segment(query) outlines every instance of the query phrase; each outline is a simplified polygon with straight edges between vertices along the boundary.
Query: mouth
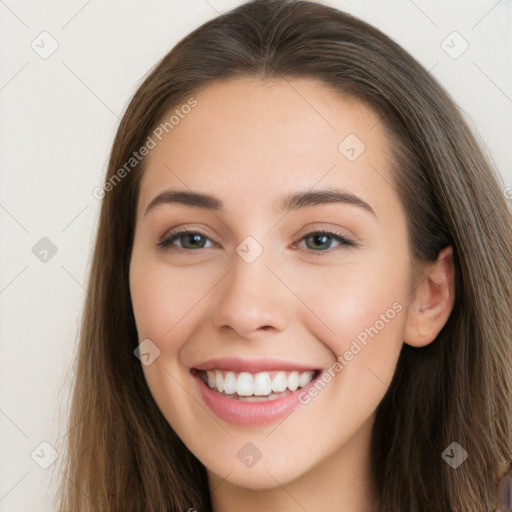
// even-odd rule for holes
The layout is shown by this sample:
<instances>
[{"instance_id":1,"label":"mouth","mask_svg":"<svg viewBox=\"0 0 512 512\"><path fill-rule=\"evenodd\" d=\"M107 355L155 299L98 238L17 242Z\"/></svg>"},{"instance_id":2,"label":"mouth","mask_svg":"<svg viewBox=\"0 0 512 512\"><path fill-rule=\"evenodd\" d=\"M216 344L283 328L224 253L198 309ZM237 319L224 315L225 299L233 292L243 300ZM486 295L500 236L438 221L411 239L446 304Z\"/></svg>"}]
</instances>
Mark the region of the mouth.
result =
<instances>
[{"instance_id":1,"label":"mouth","mask_svg":"<svg viewBox=\"0 0 512 512\"><path fill-rule=\"evenodd\" d=\"M278 399L305 387L315 379L320 374L320 370L292 371L264 371L256 373L227 371L218 369L210 370L196 370L203 381L211 390L231 399L245 401L265 401Z\"/></svg>"},{"instance_id":2,"label":"mouth","mask_svg":"<svg viewBox=\"0 0 512 512\"><path fill-rule=\"evenodd\" d=\"M301 395L308 392L308 388L315 385L324 370L282 363L267 363L265 370L259 362L252 364L246 361L242 363L238 360L230 359L231 364L226 364L227 359L221 361L211 361L200 368L192 368L190 371L198 387L199 395L207 409L220 419L232 424L248 427L269 425L283 419L302 404Z\"/></svg>"}]
</instances>

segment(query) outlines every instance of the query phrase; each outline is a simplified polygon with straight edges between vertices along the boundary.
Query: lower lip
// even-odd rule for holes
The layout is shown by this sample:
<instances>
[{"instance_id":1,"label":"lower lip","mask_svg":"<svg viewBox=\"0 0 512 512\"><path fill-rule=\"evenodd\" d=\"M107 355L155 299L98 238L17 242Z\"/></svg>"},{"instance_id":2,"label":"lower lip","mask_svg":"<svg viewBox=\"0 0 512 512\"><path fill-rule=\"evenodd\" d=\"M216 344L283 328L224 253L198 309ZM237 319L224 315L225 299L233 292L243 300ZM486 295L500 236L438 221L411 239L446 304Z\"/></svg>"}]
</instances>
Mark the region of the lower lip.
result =
<instances>
[{"instance_id":1,"label":"lower lip","mask_svg":"<svg viewBox=\"0 0 512 512\"><path fill-rule=\"evenodd\" d=\"M316 378L306 386L286 395L281 398L277 398L272 400L252 401L246 401L229 398L225 395L219 393L207 386L199 372L194 372L194 377L198 384L200 393L204 401L211 411L220 418L230 423L243 426L259 426L271 424L288 415L300 405L299 394L306 392L309 387L315 384Z\"/></svg>"}]
</instances>

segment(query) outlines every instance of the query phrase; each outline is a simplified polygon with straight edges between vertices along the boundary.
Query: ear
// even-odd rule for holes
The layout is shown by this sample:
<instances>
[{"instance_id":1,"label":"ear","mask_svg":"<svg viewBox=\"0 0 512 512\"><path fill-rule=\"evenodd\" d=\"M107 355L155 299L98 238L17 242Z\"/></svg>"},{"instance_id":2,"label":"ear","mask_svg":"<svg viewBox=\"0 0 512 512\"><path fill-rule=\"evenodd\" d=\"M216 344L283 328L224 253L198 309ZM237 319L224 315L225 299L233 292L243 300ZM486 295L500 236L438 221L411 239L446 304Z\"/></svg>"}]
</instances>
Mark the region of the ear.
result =
<instances>
[{"instance_id":1,"label":"ear","mask_svg":"<svg viewBox=\"0 0 512 512\"><path fill-rule=\"evenodd\" d=\"M423 347L434 341L446 323L451 313L454 302L454 285L453 252L450 245L440 251L436 262L427 266L419 283L412 292L412 296L408 310L404 334L404 342L413 347Z\"/></svg>"}]
</instances>

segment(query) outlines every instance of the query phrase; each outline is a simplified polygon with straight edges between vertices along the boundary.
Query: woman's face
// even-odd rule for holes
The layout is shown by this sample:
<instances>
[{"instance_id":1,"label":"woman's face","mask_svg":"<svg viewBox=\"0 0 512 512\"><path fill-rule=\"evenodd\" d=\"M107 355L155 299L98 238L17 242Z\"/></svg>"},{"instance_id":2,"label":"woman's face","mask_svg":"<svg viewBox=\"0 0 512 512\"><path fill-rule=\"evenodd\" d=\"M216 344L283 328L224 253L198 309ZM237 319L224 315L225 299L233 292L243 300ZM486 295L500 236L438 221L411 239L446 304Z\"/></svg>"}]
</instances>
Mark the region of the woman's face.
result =
<instances>
[{"instance_id":1,"label":"woman's face","mask_svg":"<svg viewBox=\"0 0 512 512\"><path fill-rule=\"evenodd\" d=\"M410 261L405 217L394 189L388 143L383 126L374 112L308 78L267 82L236 80L218 82L194 96L197 106L180 110L179 122L158 132L141 184L130 273L130 287L139 340L142 345L144 375L159 409L180 438L209 470L211 478L252 489L274 488L335 463L341 477L367 471L370 435L376 409L391 381L402 344L408 299ZM191 233L171 239L171 235L183 230Z\"/></svg>"}]
</instances>

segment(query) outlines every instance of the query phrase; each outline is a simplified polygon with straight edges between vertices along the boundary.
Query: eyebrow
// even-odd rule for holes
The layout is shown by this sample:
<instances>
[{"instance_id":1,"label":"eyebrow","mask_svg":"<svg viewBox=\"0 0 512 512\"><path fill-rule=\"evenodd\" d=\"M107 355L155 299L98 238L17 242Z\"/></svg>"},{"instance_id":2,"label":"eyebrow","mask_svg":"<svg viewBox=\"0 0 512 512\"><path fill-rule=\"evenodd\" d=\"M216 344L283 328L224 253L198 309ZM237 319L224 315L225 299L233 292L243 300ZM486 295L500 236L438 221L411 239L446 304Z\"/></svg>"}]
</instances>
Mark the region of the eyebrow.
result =
<instances>
[{"instance_id":1,"label":"eyebrow","mask_svg":"<svg viewBox=\"0 0 512 512\"><path fill-rule=\"evenodd\" d=\"M323 204L336 203L351 205L369 213L375 217L377 217L372 207L358 196L343 190L335 188L321 190L298 192L280 197L278 203L278 210L283 211L288 211L300 209ZM190 191L166 190L157 196L150 202L145 211L144 216L158 205L169 204L178 204L221 212L225 210L222 200L212 195L205 193Z\"/></svg>"}]
</instances>

